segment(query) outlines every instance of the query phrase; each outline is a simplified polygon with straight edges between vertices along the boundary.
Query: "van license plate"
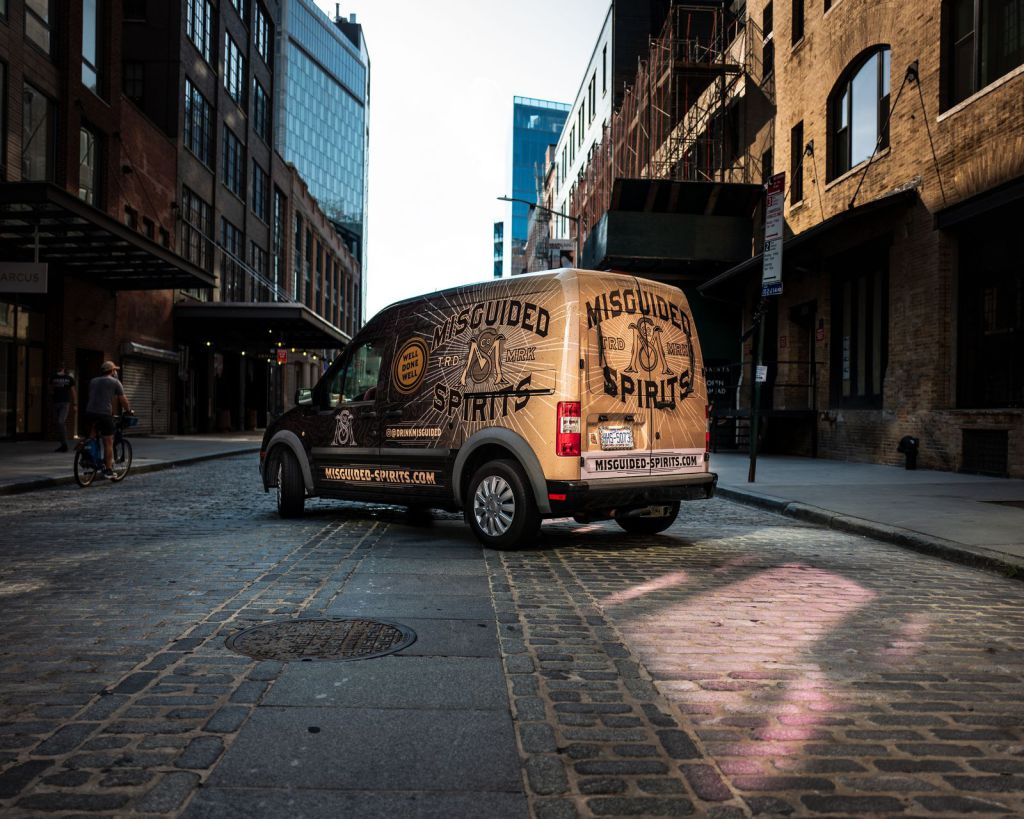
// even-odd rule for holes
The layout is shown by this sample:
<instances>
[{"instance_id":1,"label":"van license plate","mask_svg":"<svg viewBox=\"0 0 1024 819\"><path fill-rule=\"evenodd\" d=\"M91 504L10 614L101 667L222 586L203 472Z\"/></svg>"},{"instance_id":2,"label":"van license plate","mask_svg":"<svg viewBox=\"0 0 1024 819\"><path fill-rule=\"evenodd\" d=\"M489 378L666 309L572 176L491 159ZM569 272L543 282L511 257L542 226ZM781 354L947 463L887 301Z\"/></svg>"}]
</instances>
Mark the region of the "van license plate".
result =
<instances>
[{"instance_id":1,"label":"van license plate","mask_svg":"<svg viewBox=\"0 0 1024 819\"><path fill-rule=\"evenodd\" d=\"M634 448L633 433L632 428L600 428L602 450L625 450Z\"/></svg>"}]
</instances>

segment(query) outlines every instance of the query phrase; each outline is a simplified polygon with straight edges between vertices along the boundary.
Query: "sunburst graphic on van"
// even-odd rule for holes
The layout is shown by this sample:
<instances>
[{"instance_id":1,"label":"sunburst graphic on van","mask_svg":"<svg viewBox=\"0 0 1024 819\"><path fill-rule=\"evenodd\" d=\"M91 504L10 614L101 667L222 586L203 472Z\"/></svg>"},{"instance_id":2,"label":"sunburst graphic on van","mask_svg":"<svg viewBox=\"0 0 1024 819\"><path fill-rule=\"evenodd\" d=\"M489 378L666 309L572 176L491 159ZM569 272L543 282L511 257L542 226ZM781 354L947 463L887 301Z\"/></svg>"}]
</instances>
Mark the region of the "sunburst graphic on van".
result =
<instances>
[{"instance_id":1,"label":"sunburst graphic on van","mask_svg":"<svg viewBox=\"0 0 1024 819\"><path fill-rule=\"evenodd\" d=\"M495 387L509 383L504 378L502 367L503 354L506 337L492 328L488 328L471 338L465 364L459 383L464 386L469 378L478 385L493 378Z\"/></svg>"},{"instance_id":2,"label":"sunburst graphic on van","mask_svg":"<svg viewBox=\"0 0 1024 819\"><path fill-rule=\"evenodd\" d=\"M660 363L662 375L673 375L674 371L669 366L665 353L662 338L662 328L655 325L654 321L646 316L635 322L631 322L627 327L633 331L633 340L630 364L623 372L634 373L640 368L647 372L653 372Z\"/></svg>"}]
</instances>

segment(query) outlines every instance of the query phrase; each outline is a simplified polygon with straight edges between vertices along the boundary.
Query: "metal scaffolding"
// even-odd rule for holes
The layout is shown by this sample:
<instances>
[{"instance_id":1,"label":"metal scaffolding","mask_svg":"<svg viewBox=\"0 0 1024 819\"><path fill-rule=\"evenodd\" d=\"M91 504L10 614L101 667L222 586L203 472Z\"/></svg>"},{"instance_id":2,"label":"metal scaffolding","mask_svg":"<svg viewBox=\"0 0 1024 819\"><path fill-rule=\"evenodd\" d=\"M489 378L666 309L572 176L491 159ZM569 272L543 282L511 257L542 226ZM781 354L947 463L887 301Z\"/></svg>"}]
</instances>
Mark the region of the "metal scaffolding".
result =
<instances>
[{"instance_id":1,"label":"metal scaffolding","mask_svg":"<svg viewBox=\"0 0 1024 819\"><path fill-rule=\"evenodd\" d=\"M647 59L640 61L634 83L626 91L620 108L614 112L576 186L570 202L571 213L578 218L583 240L611 206L613 180L623 178L692 181L751 182L754 174L740 101L747 80L762 86L761 36L750 21L735 17L720 6L673 5L659 36L651 41Z\"/></svg>"}]
</instances>

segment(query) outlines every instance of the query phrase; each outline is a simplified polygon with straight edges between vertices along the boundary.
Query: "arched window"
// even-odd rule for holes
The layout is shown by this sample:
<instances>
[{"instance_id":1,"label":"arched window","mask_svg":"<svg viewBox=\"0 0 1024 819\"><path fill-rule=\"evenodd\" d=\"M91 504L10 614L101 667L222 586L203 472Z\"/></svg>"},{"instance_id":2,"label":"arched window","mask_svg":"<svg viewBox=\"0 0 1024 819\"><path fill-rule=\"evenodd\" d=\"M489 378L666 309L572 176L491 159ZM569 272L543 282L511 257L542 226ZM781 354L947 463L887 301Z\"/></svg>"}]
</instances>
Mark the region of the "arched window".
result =
<instances>
[{"instance_id":1,"label":"arched window","mask_svg":"<svg viewBox=\"0 0 1024 819\"><path fill-rule=\"evenodd\" d=\"M830 178L837 177L871 156L877 144L879 149L889 146L888 121L890 90L890 49L886 46L880 46L864 54L847 69L829 100Z\"/></svg>"}]
</instances>

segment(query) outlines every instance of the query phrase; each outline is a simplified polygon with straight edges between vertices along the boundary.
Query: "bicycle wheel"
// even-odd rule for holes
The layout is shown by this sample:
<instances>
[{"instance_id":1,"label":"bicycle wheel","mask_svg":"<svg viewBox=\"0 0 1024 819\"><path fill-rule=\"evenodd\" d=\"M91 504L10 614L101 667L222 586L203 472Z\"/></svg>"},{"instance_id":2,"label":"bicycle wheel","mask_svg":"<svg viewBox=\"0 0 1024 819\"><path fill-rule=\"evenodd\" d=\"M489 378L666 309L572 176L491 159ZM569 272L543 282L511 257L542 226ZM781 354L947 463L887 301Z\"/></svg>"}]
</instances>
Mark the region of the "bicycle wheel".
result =
<instances>
[{"instance_id":1,"label":"bicycle wheel","mask_svg":"<svg viewBox=\"0 0 1024 819\"><path fill-rule=\"evenodd\" d=\"M81 450L75 452L74 463L74 476L77 483L83 487L89 486L93 481L97 473L96 468L88 454Z\"/></svg>"},{"instance_id":2,"label":"bicycle wheel","mask_svg":"<svg viewBox=\"0 0 1024 819\"><path fill-rule=\"evenodd\" d=\"M113 464L112 468L113 476L112 481L120 481L127 475L132 463L133 452L130 442L126 439L115 440L113 447Z\"/></svg>"}]
</instances>

